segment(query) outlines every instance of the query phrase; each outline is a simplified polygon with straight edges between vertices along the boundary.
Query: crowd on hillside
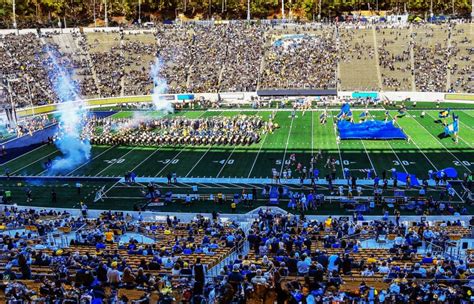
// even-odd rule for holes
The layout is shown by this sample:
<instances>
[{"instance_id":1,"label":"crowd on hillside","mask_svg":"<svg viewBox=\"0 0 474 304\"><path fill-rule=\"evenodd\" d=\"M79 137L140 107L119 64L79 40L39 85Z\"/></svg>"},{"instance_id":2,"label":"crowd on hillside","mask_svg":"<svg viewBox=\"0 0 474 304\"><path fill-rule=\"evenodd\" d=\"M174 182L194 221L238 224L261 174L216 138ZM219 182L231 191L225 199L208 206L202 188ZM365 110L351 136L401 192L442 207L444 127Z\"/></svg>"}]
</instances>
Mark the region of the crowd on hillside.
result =
<instances>
[{"instance_id":1,"label":"crowd on hillside","mask_svg":"<svg viewBox=\"0 0 474 304\"><path fill-rule=\"evenodd\" d=\"M83 209L82 217L52 210L21 210L14 207L5 207L1 209L3 230L25 227L36 227L13 235L5 232L0 237L0 273L9 304L27 301L74 302L94 303L101 300L112 300L118 303L170 303L174 301L197 303L253 303L265 300L280 303L317 303L357 301L385 303L418 301L422 303L436 301L453 303L470 300L474 287L474 256L456 257L443 252L450 241L450 235L474 224L448 220L436 225L423 221L406 223L384 217L366 224L356 218L327 216L324 220L309 220L304 217L278 213L267 209L260 209L244 232L236 222L224 222L215 211L209 219L200 215L186 224L175 217L168 217L159 222L149 222L139 213L135 215L109 211L102 213L99 218L87 218L87 209ZM205 263L225 247L235 253L218 265L217 274L212 275ZM50 239L49 234L65 228L79 230L65 247ZM153 243L142 243L134 237L122 241L122 236L130 231L152 237ZM387 243L383 249L369 244L374 241ZM138 292L142 295L132 301L127 298Z\"/></svg>"}]
</instances>

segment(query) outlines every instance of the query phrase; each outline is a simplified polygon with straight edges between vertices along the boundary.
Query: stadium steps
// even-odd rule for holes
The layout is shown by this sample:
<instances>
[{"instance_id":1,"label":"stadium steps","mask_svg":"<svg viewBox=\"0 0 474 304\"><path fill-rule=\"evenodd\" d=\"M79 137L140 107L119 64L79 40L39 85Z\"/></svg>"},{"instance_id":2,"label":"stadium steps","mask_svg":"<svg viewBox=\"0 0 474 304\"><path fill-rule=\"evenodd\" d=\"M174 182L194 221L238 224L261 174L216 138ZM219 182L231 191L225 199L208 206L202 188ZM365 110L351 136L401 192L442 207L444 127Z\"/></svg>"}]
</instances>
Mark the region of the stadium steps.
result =
<instances>
[{"instance_id":1,"label":"stadium steps","mask_svg":"<svg viewBox=\"0 0 474 304\"><path fill-rule=\"evenodd\" d=\"M337 63L336 70L336 76L335 74L336 80L336 90L338 90L339 89L341 84L340 69L340 63L341 59L340 50L340 39L338 27L335 27L334 30L334 40L336 44L337 60L336 65Z\"/></svg>"},{"instance_id":2,"label":"stadium steps","mask_svg":"<svg viewBox=\"0 0 474 304\"><path fill-rule=\"evenodd\" d=\"M449 92L451 87L451 71L449 63L449 60L448 62L448 66L446 70L446 92ZM449 25L448 30L447 47L449 51L452 47L452 27L450 26ZM451 50L448 56L449 58L453 58L452 57Z\"/></svg>"},{"instance_id":3,"label":"stadium steps","mask_svg":"<svg viewBox=\"0 0 474 304\"><path fill-rule=\"evenodd\" d=\"M372 32L374 47L374 56L376 63L376 67L377 75L379 90L381 90L383 89L381 72L380 69L380 63L378 49L377 39L376 35L376 31L375 26L372 26Z\"/></svg>"},{"instance_id":4,"label":"stadium steps","mask_svg":"<svg viewBox=\"0 0 474 304\"><path fill-rule=\"evenodd\" d=\"M57 35L53 35L52 38L53 42L58 45L60 51L64 54L71 58L76 57L80 60L84 58L83 53L78 47L75 42L72 34L68 33L64 33ZM83 80L83 76L80 76L83 68L74 68L77 72L73 74L73 78L79 81Z\"/></svg>"},{"instance_id":5,"label":"stadium steps","mask_svg":"<svg viewBox=\"0 0 474 304\"><path fill-rule=\"evenodd\" d=\"M88 61L92 76L95 86L96 86L99 97L101 97L101 89L100 85L94 65L88 49L82 47L80 42L81 42L85 45L88 45L83 35L80 34L77 39L74 39L75 43L77 47L87 60Z\"/></svg>"},{"instance_id":6,"label":"stadium steps","mask_svg":"<svg viewBox=\"0 0 474 304\"><path fill-rule=\"evenodd\" d=\"M46 96L52 100L54 100L54 97L50 94L40 85L36 82L32 82L33 85L44 93L45 95ZM15 61L15 63L19 65L20 66L21 64L15 56L13 56L13 54L5 48L4 49L3 43L0 47L3 47L4 50L7 55ZM27 75L30 77L32 76L28 73L24 73ZM25 102L28 103L29 101L28 102L25 98ZM17 97L19 97L18 95Z\"/></svg>"},{"instance_id":7,"label":"stadium steps","mask_svg":"<svg viewBox=\"0 0 474 304\"><path fill-rule=\"evenodd\" d=\"M410 48L410 61L412 73L411 72L412 76L411 75L412 82L411 80L412 91L416 91L415 72L415 62L414 47L413 30L413 26L414 25L410 24L410 44L409 42Z\"/></svg>"}]
</instances>

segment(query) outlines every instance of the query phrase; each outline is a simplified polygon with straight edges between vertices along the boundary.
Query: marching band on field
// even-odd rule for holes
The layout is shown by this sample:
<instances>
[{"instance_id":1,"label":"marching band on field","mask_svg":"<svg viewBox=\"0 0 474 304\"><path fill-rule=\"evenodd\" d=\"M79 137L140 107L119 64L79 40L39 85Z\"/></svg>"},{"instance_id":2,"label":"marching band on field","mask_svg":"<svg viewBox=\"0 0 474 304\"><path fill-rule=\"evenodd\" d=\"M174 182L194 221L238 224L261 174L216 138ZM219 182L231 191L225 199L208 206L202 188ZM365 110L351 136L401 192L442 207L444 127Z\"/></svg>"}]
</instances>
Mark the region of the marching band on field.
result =
<instances>
[{"instance_id":1,"label":"marching band on field","mask_svg":"<svg viewBox=\"0 0 474 304\"><path fill-rule=\"evenodd\" d=\"M175 145L179 144L192 145L249 145L260 142L262 134L271 133L279 126L271 120L265 121L259 116L238 115L231 117L213 117L192 119L181 117L153 119L139 122L131 118L123 119L99 118L91 118L83 134L83 138L89 138L92 144L121 145L143 146L166 145Z\"/></svg>"}]
</instances>

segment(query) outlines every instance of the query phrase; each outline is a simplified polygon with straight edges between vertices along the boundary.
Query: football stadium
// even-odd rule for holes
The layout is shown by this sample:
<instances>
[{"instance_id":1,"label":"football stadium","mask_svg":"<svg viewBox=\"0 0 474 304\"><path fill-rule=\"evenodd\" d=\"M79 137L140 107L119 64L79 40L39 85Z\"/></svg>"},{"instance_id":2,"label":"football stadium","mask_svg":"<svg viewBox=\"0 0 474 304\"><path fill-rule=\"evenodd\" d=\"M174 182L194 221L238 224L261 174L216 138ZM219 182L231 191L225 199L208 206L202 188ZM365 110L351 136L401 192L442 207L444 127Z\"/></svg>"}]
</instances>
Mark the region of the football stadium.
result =
<instances>
[{"instance_id":1,"label":"football stadium","mask_svg":"<svg viewBox=\"0 0 474 304\"><path fill-rule=\"evenodd\" d=\"M468 1L366 1L202 1L96 1L90 3L37 1L34 8L16 0L0 2L0 196L0 302L5 303L465 303L474 302L474 59L474 26L471 22L472 3Z\"/></svg>"}]
</instances>

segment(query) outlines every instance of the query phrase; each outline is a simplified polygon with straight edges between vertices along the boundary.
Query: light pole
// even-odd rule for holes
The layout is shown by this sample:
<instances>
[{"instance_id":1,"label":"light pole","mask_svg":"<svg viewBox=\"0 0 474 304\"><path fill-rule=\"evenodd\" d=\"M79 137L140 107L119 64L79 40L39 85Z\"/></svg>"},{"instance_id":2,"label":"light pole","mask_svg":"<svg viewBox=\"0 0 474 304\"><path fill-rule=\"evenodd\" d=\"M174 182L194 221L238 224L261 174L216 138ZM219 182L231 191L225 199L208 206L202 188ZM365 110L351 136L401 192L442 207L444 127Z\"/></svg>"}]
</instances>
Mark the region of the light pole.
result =
<instances>
[{"instance_id":1,"label":"light pole","mask_svg":"<svg viewBox=\"0 0 474 304\"><path fill-rule=\"evenodd\" d=\"M7 87L10 98L11 110L11 117L13 121L15 128L17 124L17 118L15 114L15 106L13 101L13 97L12 95L13 93L10 82L16 82L19 80L17 79L8 79L7 77Z\"/></svg>"},{"instance_id":2,"label":"light pole","mask_svg":"<svg viewBox=\"0 0 474 304\"><path fill-rule=\"evenodd\" d=\"M321 0L319 0L319 7L318 20L320 23L321 19L321 9L322 5L321 7L322 3L321 5Z\"/></svg>"},{"instance_id":3,"label":"light pole","mask_svg":"<svg viewBox=\"0 0 474 304\"><path fill-rule=\"evenodd\" d=\"M433 20L433 15L434 17L433 10L433 0L431 0L430 3L430 22L434 21Z\"/></svg>"},{"instance_id":4,"label":"light pole","mask_svg":"<svg viewBox=\"0 0 474 304\"><path fill-rule=\"evenodd\" d=\"M282 15L282 19L285 19L285 13L284 0L282 0L282 9L281 7Z\"/></svg>"},{"instance_id":5,"label":"light pole","mask_svg":"<svg viewBox=\"0 0 474 304\"><path fill-rule=\"evenodd\" d=\"M97 27L96 12L96 0L94 0L93 3L93 13L94 23L94 27Z\"/></svg>"},{"instance_id":6,"label":"light pole","mask_svg":"<svg viewBox=\"0 0 474 304\"><path fill-rule=\"evenodd\" d=\"M13 0L12 6L13 16L13 28L18 31L17 27L16 16L16 0Z\"/></svg>"},{"instance_id":7,"label":"light pole","mask_svg":"<svg viewBox=\"0 0 474 304\"><path fill-rule=\"evenodd\" d=\"M138 24L141 25L141 0L139 0L138 11L138 16L139 14L138 19Z\"/></svg>"},{"instance_id":8,"label":"light pole","mask_svg":"<svg viewBox=\"0 0 474 304\"><path fill-rule=\"evenodd\" d=\"M474 20L474 0L472 0L471 3L471 9L472 7L471 16L471 21Z\"/></svg>"},{"instance_id":9,"label":"light pole","mask_svg":"<svg viewBox=\"0 0 474 304\"><path fill-rule=\"evenodd\" d=\"M105 19L104 17L105 21L106 27L108 27L108 17L107 4L107 0L104 0L105 4Z\"/></svg>"},{"instance_id":10,"label":"light pole","mask_svg":"<svg viewBox=\"0 0 474 304\"><path fill-rule=\"evenodd\" d=\"M209 20L211 20L212 8L212 0L209 0Z\"/></svg>"},{"instance_id":11,"label":"light pole","mask_svg":"<svg viewBox=\"0 0 474 304\"><path fill-rule=\"evenodd\" d=\"M27 77L26 76L27 85L29 96L30 106L32 110L32 115L35 116L35 112L33 104L33 95L31 94L30 83L30 79Z\"/></svg>"},{"instance_id":12,"label":"light pole","mask_svg":"<svg viewBox=\"0 0 474 304\"><path fill-rule=\"evenodd\" d=\"M251 17L250 10L250 0L248 0L247 3L247 21L250 21Z\"/></svg>"}]
</instances>

